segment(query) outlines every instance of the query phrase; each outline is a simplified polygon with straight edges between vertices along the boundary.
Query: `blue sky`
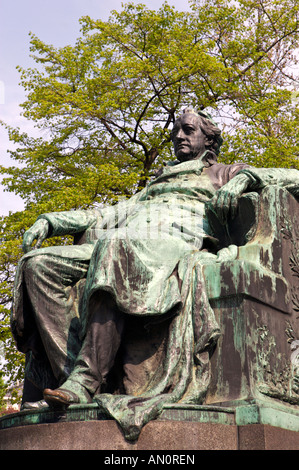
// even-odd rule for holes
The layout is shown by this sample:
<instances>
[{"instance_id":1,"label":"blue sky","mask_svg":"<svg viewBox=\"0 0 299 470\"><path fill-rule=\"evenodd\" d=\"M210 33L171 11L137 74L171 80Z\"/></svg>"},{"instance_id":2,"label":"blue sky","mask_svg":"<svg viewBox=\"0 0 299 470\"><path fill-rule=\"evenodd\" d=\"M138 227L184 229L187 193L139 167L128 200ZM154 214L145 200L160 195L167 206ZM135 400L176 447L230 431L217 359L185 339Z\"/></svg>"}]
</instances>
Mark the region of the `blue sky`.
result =
<instances>
[{"instance_id":1,"label":"blue sky","mask_svg":"<svg viewBox=\"0 0 299 470\"><path fill-rule=\"evenodd\" d=\"M22 130L37 137L38 133L29 122L20 116L22 110L19 106L25 99L24 89L19 85L20 77L16 69L18 65L24 68L34 67L34 61L30 58L29 45L29 32L34 33L40 40L58 47L73 43L80 34L79 18L86 15L95 18L107 19L111 10L121 10L122 0L117 0L0 0L0 16L1 20L0 37L0 119L13 127L19 126ZM18 196L4 191L0 184L0 215L7 215L9 211L22 210L23 206L22 200ZM13 144L8 140L6 131L0 128L0 164L6 166L12 164L6 149L13 149ZM153 9L157 9L163 4L163 0L133 0L133 3L142 3ZM188 0L168 0L168 3L180 10L189 10Z\"/></svg>"}]
</instances>

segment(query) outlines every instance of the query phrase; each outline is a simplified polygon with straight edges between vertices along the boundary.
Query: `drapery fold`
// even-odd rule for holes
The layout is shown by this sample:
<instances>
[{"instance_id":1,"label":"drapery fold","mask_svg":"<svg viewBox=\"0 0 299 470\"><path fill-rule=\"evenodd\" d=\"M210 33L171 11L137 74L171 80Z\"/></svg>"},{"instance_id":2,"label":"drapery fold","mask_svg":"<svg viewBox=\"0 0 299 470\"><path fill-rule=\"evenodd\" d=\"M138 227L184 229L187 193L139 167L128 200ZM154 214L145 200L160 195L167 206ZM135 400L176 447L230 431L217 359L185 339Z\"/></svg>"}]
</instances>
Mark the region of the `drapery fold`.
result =
<instances>
[{"instance_id":1,"label":"drapery fold","mask_svg":"<svg viewBox=\"0 0 299 470\"><path fill-rule=\"evenodd\" d=\"M191 256L186 257L180 261L178 268L179 277L183 280L181 290L182 307L179 314L174 315L169 325L165 351L161 358L159 367L151 374L147 384L140 386L140 396L135 390L135 396L125 395L99 394L94 398L102 410L118 422L128 440L133 440L137 438L144 425L151 420L157 418L163 409L164 405L174 403L202 403L206 394L210 379L210 368L209 353L213 348L220 334L220 330L208 301L204 286L200 251L195 253ZM147 367L145 362L142 367Z\"/></svg>"}]
</instances>

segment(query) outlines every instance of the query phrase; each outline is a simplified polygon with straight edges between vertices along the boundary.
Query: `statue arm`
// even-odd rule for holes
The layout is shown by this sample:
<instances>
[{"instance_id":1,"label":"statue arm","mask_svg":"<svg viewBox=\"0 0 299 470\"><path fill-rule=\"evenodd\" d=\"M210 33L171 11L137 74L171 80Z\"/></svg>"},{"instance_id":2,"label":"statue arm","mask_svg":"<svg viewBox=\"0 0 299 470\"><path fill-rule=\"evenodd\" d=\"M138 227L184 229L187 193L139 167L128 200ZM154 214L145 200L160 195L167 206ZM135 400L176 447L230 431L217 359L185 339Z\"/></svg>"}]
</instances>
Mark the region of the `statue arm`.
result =
<instances>
[{"instance_id":1,"label":"statue arm","mask_svg":"<svg viewBox=\"0 0 299 470\"><path fill-rule=\"evenodd\" d=\"M70 235L84 231L89 228L96 225L98 229L102 229L103 227L114 227L118 222L119 218L126 216L139 200L144 191L141 191L128 199L124 199L114 205L108 205L100 209L81 210L53 212L40 215L37 220L42 219L47 220L49 224L49 237L65 235Z\"/></svg>"},{"instance_id":2,"label":"statue arm","mask_svg":"<svg viewBox=\"0 0 299 470\"><path fill-rule=\"evenodd\" d=\"M48 238L54 236L71 235L85 230L95 224L100 222L102 218L101 212L96 210L75 210L73 211L69 211L53 212L40 215L37 220L45 220L48 222L49 226Z\"/></svg>"},{"instance_id":3,"label":"statue arm","mask_svg":"<svg viewBox=\"0 0 299 470\"><path fill-rule=\"evenodd\" d=\"M95 210L81 210L77 211L65 211L48 213L40 215L32 226L24 233L22 249L26 254L32 247L34 240L36 240L35 249L39 248L45 239L56 236L67 235L71 235L85 230L100 221L102 216L100 212Z\"/></svg>"},{"instance_id":4,"label":"statue arm","mask_svg":"<svg viewBox=\"0 0 299 470\"><path fill-rule=\"evenodd\" d=\"M269 185L277 185L285 188L291 192L294 196L299 196L299 171L294 169L266 168L256 168L248 167L238 172L233 178L221 188L217 192L213 198L207 203L208 209L214 211L222 224L226 224L228 218L234 218L237 210L239 197L246 191L257 191Z\"/></svg>"},{"instance_id":5,"label":"statue arm","mask_svg":"<svg viewBox=\"0 0 299 470\"><path fill-rule=\"evenodd\" d=\"M31 228L24 233L22 249L26 254L32 247L34 240L36 240L35 248L39 248L45 239L56 236L69 235L82 232L93 226L98 229L115 227L119 220L125 218L138 202L145 191L144 189L127 200L124 200L113 206L107 206L98 210L82 210L66 211L46 213L39 216Z\"/></svg>"},{"instance_id":6,"label":"statue arm","mask_svg":"<svg viewBox=\"0 0 299 470\"><path fill-rule=\"evenodd\" d=\"M249 183L249 189L254 191L255 190L259 190L269 185L275 185L283 187L291 192L295 196L299 196L299 171L295 169L273 168L245 168L247 169L241 170L239 174L244 174L248 176L250 180Z\"/></svg>"}]
</instances>

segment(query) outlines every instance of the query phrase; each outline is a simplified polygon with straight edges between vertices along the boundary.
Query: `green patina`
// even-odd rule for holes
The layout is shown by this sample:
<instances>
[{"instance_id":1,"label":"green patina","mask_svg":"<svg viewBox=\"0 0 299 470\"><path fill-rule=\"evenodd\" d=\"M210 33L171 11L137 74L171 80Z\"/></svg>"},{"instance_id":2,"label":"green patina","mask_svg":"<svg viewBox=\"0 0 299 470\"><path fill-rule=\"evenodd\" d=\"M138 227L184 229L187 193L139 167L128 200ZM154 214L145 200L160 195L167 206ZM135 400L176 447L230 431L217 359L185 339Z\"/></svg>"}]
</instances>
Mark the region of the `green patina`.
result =
<instances>
[{"instance_id":1,"label":"green patina","mask_svg":"<svg viewBox=\"0 0 299 470\"><path fill-rule=\"evenodd\" d=\"M284 400L280 366L287 364L285 352L277 350L274 315L268 314L269 332L261 305L284 314L290 313L290 288L283 274L283 261L276 253L281 245L277 217L279 210L277 199L279 193L299 195L299 172L295 170L252 168L242 164L224 165L217 163L216 153L206 149L208 140L196 123L194 134L198 154L191 154L167 167L137 195L114 206L96 210L57 212L41 215L34 226L25 234L24 245L27 251L35 238L40 246L45 237L87 232L87 243L70 247L49 247L27 252L21 260L16 277L12 315L12 328L20 349L27 353L30 346L34 321L41 321L43 300L39 300L34 312L30 312L38 294L38 289L26 290L32 297L25 305L24 271L29 264L33 273L30 282L34 283L38 274L33 268L47 258L62 271L72 270L72 283L65 277L59 286L50 280L44 288L44 298L60 299L54 322L43 329L42 342L52 341L51 346L46 349L49 361L64 389L74 394L84 403L86 389L104 414L118 421L128 439L134 440L148 421L162 417L166 405L176 404L187 405L204 403L210 384L210 359L218 340L218 360L222 356L223 373L218 369L219 376L218 385L224 395L229 392L234 381L234 368L238 370L234 398L252 397L258 387L266 387L265 371L275 355L279 364L271 373L276 387ZM88 356L92 348L83 348L91 328L92 302L96 294L100 307L112 297L116 311L133 319L147 319L146 327L152 332L156 323L166 332L164 339L145 360L143 354L150 344L142 343L137 354L124 365L125 373L122 388L114 389L113 393L102 391L100 373L91 386L90 370L82 359L82 350ZM69 335L75 318L77 327L76 333L83 345L80 351L70 351L76 344ZM72 290L73 284L83 278L87 279L77 297ZM39 380L32 360L27 371L29 379ZM209 419L213 410L198 410L200 420ZM134 340L146 338L145 329L134 330ZM219 347L225 344L227 335L230 339L232 355ZM250 421L257 413L256 408L244 408ZM215 229L217 222L225 235L223 244ZM242 207L241 194L253 191L261 194L253 197L247 194ZM245 308L249 298L257 304L248 312ZM229 217L240 201L239 214ZM178 144L178 153L184 156L185 146ZM62 357L72 358L73 362L67 367ZM241 235L239 247L235 240L240 231ZM253 217L246 223L247 210ZM47 376L37 385L42 389ZM189 126L198 118L191 115ZM153 344L153 338L149 334L146 341ZM214 415L214 419L224 419L224 415Z\"/></svg>"}]
</instances>

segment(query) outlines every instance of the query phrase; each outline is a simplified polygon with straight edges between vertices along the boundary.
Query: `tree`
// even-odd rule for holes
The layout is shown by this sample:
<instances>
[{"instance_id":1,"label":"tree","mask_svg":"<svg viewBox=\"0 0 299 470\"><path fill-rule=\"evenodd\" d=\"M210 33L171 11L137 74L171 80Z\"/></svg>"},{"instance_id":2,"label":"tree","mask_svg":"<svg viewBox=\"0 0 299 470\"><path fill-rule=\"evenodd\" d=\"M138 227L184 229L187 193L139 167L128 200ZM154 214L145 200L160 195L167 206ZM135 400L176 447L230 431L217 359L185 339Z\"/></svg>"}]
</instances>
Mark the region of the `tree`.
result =
<instances>
[{"instance_id":1,"label":"tree","mask_svg":"<svg viewBox=\"0 0 299 470\"><path fill-rule=\"evenodd\" d=\"M5 382L2 376L2 374L0 371L0 417L1 415L5 409L6 404L4 399L5 395Z\"/></svg>"},{"instance_id":2,"label":"tree","mask_svg":"<svg viewBox=\"0 0 299 470\"><path fill-rule=\"evenodd\" d=\"M37 69L20 70L22 83L28 95L23 106L24 116L33 121L40 131L40 138L31 138L19 129L7 128L11 140L20 146L10 155L19 165L1 169L7 189L20 195L25 200L25 211L0 219L2 245L0 255L1 275L1 315L7 319L15 266L21 255L20 245L23 233L34 221L37 215L47 211L76 209L114 202L120 197L128 197L142 187L153 174L154 170L173 157L170 136L171 124L186 105L208 110L224 130L224 143L220 157L223 162L242 161L259 166L298 167L298 103L295 92L298 81L296 50L299 34L297 0L191 0L189 12L180 12L166 3L156 12L142 5L126 4L121 12L113 11L107 22L86 17L81 19L82 33L74 45L58 48L45 44L31 33L31 51L37 64ZM23 363L13 358L8 372L13 381L23 371ZM0 331L8 354L13 355L6 323ZM46 243L71 243L69 238L61 240L50 240Z\"/></svg>"}]
</instances>

